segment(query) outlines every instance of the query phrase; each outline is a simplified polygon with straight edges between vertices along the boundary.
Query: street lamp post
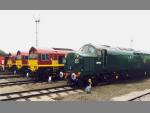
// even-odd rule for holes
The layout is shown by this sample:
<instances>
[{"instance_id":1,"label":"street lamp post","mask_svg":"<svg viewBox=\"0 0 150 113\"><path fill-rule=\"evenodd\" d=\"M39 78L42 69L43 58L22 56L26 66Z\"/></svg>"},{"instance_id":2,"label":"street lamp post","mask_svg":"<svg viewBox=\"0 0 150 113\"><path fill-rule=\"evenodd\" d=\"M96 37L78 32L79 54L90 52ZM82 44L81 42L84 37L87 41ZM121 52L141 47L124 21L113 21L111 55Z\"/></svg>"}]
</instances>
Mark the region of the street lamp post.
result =
<instances>
[{"instance_id":1,"label":"street lamp post","mask_svg":"<svg viewBox=\"0 0 150 113\"><path fill-rule=\"evenodd\" d=\"M133 49L133 41L135 40L131 39L131 49Z\"/></svg>"},{"instance_id":2,"label":"street lamp post","mask_svg":"<svg viewBox=\"0 0 150 113\"><path fill-rule=\"evenodd\" d=\"M36 41L35 44L36 42L36 47L38 47L38 28L40 20L41 19L37 19L35 20L36 26Z\"/></svg>"}]
</instances>

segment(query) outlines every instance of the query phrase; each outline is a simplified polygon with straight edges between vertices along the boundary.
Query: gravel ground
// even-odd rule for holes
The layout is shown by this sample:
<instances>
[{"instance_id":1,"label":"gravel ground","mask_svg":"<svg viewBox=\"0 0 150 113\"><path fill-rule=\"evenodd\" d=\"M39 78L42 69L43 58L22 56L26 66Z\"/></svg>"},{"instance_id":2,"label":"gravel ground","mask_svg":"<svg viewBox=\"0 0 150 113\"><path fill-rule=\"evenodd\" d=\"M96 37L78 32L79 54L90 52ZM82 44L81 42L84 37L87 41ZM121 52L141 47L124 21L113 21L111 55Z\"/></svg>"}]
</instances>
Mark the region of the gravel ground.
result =
<instances>
[{"instance_id":1,"label":"gravel ground","mask_svg":"<svg viewBox=\"0 0 150 113\"><path fill-rule=\"evenodd\" d=\"M66 85L66 82L64 81L57 81L53 83L41 82L43 83L36 83L24 84L16 86L17 85L12 86L0 87L0 94L13 92L20 91L24 91L34 89L44 88L48 88L57 86ZM14 78L9 80L7 79L0 79L0 83L4 82L17 81L24 80L28 80L25 78Z\"/></svg>"},{"instance_id":2,"label":"gravel ground","mask_svg":"<svg viewBox=\"0 0 150 113\"><path fill-rule=\"evenodd\" d=\"M23 88L29 89L33 89L44 88L48 88L57 86L66 85L66 82L64 81L56 81L58 82L50 83L45 82L41 83L35 83L22 85Z\"/></svg>"},{"instance_id":3,"label":"gravel ground","mask_svg":"<svg viewBox=\"0 0 150 113\"><path fill-rule=\"evenodd\" d=\"M129 93L133 91L140 91L146 89L150 89L150 78L148 79L147 79L127 80L121 82L109 84L110 85L99 86L92 88L92 94L86 94L85 92L83 93L71 95L68 96L60 99L58 100L65 101L111 101L112 98L115 97Z\"/></svg>"},{"instance_id":4,"label":"gravel ground","mask_svg":"<svg viewBox=\"0 0 150 113\"><path fill-rule=\"evenodd\" d=\"M145 96L144 96L133 101L150 101L150 94Z\"/></svg>"},{"instance_id":5,"label":"gravel ground","mask_svg":"<svg viewBox=\"0 0 150 113\"><path fill-rule=\"evenodd\" d=\"M7 74L5 75L0 75L0 77L4 77L11 76L23 76L21 74L19 75L20 74L13 75L15 74Z\"/></svg>"},{"instance_id":6,"label":"gravel ground","mask_svg":"<svg viewBox=\"0 0 150 113\"><path fill-rule=\"evenodd\" d=\"M28 90L20 86L7 86L5 87L0 88L0 94L13 92L20 91Z\"/></svg>"},{"instance_id":7,"label":"gravel ground","mask_svg":"<svg viewBox=\"0 0 150 113\"><path fill-rule=\"evenodd\" d=\"M28 79L23 77L21 78L14 78L4 79L0 79L0 83L7 82L12 82L19 81L30 80Z\"/></svg>"},{"instance_id":8,"label":"gravel ground","mask_svg":"<svg viewBox=\"0 0 150 113\"><path fill-rule=\"evenodd\" d=\"M94 87L92 89L92 93L90 94L86 94L85 92L71 95L64 97L59 98L58 101L109 101L114 97L120 96L126 94L127 94L134 91L140 91L146 89L150 89L150 78L148 79L139 79L139 78L137 79L127 80L115 83L114 83L107 85L100 86ZM56 81L58 82L53 82L52 84L44 82L42 83L37 83L27 84L15 86L0 87L0 94L5 93L17 91L23 91L32 89L45 88L57 86L64 85L67 83L64 81ZM0 79L0 82L15 81L22 80L26 80L26 78L12 78L10 79Z\"/></svg>"}]
</instances>

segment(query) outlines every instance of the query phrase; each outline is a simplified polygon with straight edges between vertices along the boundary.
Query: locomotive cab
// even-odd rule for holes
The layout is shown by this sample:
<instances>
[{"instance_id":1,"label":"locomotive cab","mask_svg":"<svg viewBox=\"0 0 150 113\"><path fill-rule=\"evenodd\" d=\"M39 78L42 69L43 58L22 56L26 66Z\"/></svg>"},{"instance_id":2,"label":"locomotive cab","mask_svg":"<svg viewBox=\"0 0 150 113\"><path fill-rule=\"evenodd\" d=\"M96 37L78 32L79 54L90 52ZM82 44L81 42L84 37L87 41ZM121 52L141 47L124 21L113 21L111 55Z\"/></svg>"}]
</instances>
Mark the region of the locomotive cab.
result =
<instances>
[{"instance_id":1,"label":"locomotive cab","mask_svg":"<svg viewBox=\"0 0 150 113\"><path fill-rule=\"evenodd\" d=\"M5 59L7 59L5 63L5 65L6 63L5 68L11 71L14 71L16 68L16 54L13 54L9 53L8 57Z\"/></svg>"},{"instance_id":2,"label":"locomotive cab","mask_svg":"<svg viewBox=\"0 0 150 113\"><path fill-rule=\"evenodd\" d=\"M20 51L18 51L16 57L16 63L17 69L20 69L22 67L22 63L21 58L22 60L21 56Z\"/></svg>"},{"instance_id":3,"label":"locomotive cab","mask_svg":"<svg viewBox=\"0 0 150 113\"><path fill-rule=\"evenodd\" d=\"M7 55L4 51L0 50L0 71L4 71L5 69L5 59Z\"/></svg>"},{"instance_id":4,"label":"locomotive cab","mask_svg":"<svg viewBox=\"0 0 150 113\"><path fill-rule=\"evenodd\" d=\"M64 65L63 61L65 57L65 53L56 51L54 50L46 50L42 49L44 50L41 49L31 48L29 52L29 58L28 63L30 67L31 72L32 71L36 71L40 68L49 67L53 67L64 66Z\"/></svg>"},{"instance_id":5,"label":"locomotive cab","mask_svg":"<svg viewBox=\"0 0 150 113\"><path fill-rule=\"evenodd\" d=\"M29 69L32 71L36 71L38 68L38 54L36 52L32 51L30 52L29 53L29 57L28 61Z\"/></svg>"},{"instance_id":6,"label":"locomotive cab","mask_svg":"<svg viewBox=\"0 0 150 113\"><path fill-rule=\"evenodd\" d=\"M28 62L28 53L26 52L17 51L16 60L16 68L17 70L15 71L20 72L24 74L26 70L28 67L27 60Z\"/></svg>"},{"instance_id":7,"label":"locomotive cab","mask_svg":"<svg viewBox=\"0 0 150 113\"><path fill-rule=\"evenodd\" d=\"M106 60L107 51L104 49L98 49L93 46L94 45L88 44L86 45L85 45L77 52L73 52L68 54L66 60L67 61L66 64L66 71L67 77L65 78L68 78L69 82L76 82L78 81L78 83L84 81L79 81L79 80L83 80L82 78L86 79L85 80L89 78L89 76L93 76L99 71L101 71L102 67L104 67L106 64L107 58Z\"/></svg>"},{"instance_id":8,"label":"locomotive cab","mask_svg":"<svg viewBox=\"0 0 150 113\"><path fill-rule=\"evenodd\" d=\"M43 79L47 80L52 76L53 78L57 78L58 76L63 77L64 64L66 53L67 55L67 49L66 51L62 50L58 50L58 48L52 49L54 48L50 49L46 50L47 49L39 49L32 47L29 51L29 58L28 62L29 66L29 72L36 76L41 80L43 80ZM27 74L29 74L28 72Z\"/></svg>"}]
</instances>

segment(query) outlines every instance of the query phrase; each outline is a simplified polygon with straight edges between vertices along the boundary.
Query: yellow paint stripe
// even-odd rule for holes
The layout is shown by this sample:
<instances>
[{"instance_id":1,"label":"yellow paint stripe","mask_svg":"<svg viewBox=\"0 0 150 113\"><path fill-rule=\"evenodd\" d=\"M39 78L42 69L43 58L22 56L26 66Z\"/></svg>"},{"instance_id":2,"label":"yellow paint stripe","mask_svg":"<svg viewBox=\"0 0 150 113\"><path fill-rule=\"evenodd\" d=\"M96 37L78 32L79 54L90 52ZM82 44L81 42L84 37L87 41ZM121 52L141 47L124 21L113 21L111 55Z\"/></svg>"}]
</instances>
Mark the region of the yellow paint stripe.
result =
<instances>
[{"instance_id":1,"label":"yellow paint stripe","mask_svg":"<svg viewBox=\"0 0 150 113\"><path fill-rule=\"evenodd\" d=\"M53 65L38 65L38 67L61 67L65 65L63 64L57 64Z\"/></svg>"},{"instance_id":2,"label":"yellow paint stripe","mask_svg":"<svg viewBox=\"0 0 150 113\"><path fill-rule=\"evenodd\" d=\"M27 64L22 64L22 66L30 66Z\"/></svg>"},{"instance_id":3,"label":"yellow paint stripe","mask_svg":"<svg viewBox=\"0 0 150 113\"><path fill-rule=\"evenodd\" d=\"M61 64L57 65L33 65L36 67L60 67L64 66L64 64ZM32 67L31 65L30 67Z\"/></svg>"}]
</instances>

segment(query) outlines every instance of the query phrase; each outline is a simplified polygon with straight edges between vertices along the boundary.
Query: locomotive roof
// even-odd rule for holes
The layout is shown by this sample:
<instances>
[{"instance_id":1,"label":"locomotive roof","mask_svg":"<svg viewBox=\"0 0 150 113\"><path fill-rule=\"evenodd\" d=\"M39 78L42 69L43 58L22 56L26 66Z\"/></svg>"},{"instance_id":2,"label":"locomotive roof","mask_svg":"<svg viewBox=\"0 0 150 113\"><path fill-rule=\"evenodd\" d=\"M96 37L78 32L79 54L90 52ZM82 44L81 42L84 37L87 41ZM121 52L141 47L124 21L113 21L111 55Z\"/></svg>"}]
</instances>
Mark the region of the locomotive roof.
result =
<instances>
[{"instance_id":1,"label":"locomotive roof","mask_svg":"<svg viewBox=\"0 0 150 113\"><path fill-rule=\"evenodd\" d=\"M116 55L150 55L150 52L138 51L135 50L130 48L123 48L117 47L113 47L106 45L99 45L87 44L82 47L86 46L90 46L94 47L97 51L102 50L107 50L108 55L109 54Z\"/></svg>"},{"instance_id":2,"label":"locomotive roof","mask_svg":"<svg viewBox=\"0 0 150 113\"><path fill-rule=\"evenodd\" d=\"M15 57L16 55L16 53L9 53L8 56L11 57Z\"/></svg>"},{"instance_id":3,"label":"locomotive roof","mask_svg":"<svg viewBox=\"0 0 150 113\"><path fill-rule=\"evenodd\" d=\"M108 55L109 54L116 55L133 55L135 50L129 48L125 48L113 47L105 45L95 45L91 44L87 44L82 47L87 46L91 46L95 48L97 52L98 51L103 50L107 50Z\"/></svg>"},{"instance_id":4,"label":"locomotive roof","mask_svg":"<svg viewBox=\"0 0 150 113\"><path fill-rule=\"evenodd\" d=\"M68 51L58 50L54 50L53 48L47 49L43 49L39 48L31 47L29 51L29 55L32 51L36 51L37 53L50 54L48 53L55 54L66 54L67 52Z\"/></svg>"},{"instance_id":5,"label":"locomotive roof","mask_svg":"<svg viewBox=\"0 0 150 113\"><path fill-rule=\"evenodd\" d=\"M47 53L51 52L51 50L43 49L31 47L29 51L30 54L32 52L30 51L35 51L39 53Z\"/></svg>"},{"instance_id":6,"label":"locomotive roof","mask_svg":"<svg viewBox=\"0 0 150 113\"><path fill-rule=\"evenodd\" d=\"M73 49L65 48L53 48L54 50L58 50L69 51L73 51Z\"/></svg>"},{"instance_id":7,"label":"locomotive roof","mask_svg":"<svg viewBox=\"0 0 150 113\"><path fill-rule=\"evenodd\" d=\"M21 54L22 55L29 55L29 53L27 52L23 52L19 50L17 51L17 55Z\"/></svg>"},{"instance_id":8,"label":"locomotive roof","mask_svg":"<svg viewBox=\"0 0 150 113\"><path fill-rule=\"evenodd\" d=\"M106 52L114 55L133 55L134 50L126 48L121 48L113 47L109 47L101 46L102 49L106 49L108 51ZM100 48L96 46L98 50Z\"/></svg>"}]
</instances>

